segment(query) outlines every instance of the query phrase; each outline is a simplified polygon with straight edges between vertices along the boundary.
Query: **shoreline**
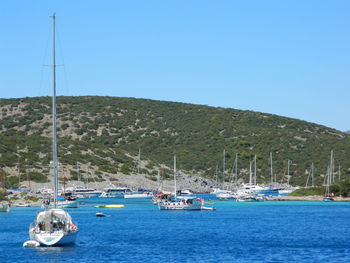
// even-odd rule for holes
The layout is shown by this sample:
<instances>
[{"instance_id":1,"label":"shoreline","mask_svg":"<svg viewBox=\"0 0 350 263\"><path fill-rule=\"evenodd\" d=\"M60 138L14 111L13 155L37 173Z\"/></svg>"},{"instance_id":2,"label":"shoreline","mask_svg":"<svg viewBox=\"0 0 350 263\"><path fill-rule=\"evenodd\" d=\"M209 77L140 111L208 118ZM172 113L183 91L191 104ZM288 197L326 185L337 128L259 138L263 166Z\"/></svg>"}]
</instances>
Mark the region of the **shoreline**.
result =
<instances>
[{"instance_id":1,"label":"shoreline","mask_svg":"<svg viewBox=\"0 0 350 263\"><path fill-rule=\"evenodd\" d=\"M271 197L267 197L266 202L273 201L308 201L312 202L313 201L318 202L322 202L323 200L323 196L269 196ZM39 201L21 200L11 201L11 207L16 207L20 208L27 207L40 207L42 204L42 199L38 200ZM334 197L334 202L350 202L350 197ZM19 204L24 204L24 203L29 205L27 206L16 206ZM83 200L79 200L77 201L81 201Z\"/></svg>"},{"instance_id":2,"label":"shoreline","mask_svg":"<svg viewBox=\"0 0 350 263\"><path fill-rule=\"evenodd\" d=\"M318 196L314 195L312 196L276 196L268 197L267 201L323 201L324 196ZM334 197L334 202L350 202L350 197Z\"/></svg>"}]
</instances>

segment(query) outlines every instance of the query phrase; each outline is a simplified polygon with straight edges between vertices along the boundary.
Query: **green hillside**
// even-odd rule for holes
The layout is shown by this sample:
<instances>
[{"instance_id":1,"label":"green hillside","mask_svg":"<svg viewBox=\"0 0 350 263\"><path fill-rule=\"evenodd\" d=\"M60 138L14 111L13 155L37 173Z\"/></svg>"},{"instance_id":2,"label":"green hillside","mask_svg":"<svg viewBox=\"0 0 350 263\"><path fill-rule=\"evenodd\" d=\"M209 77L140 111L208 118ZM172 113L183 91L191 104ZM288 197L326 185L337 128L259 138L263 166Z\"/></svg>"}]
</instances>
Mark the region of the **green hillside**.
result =
<instances>
[{"instance_id":1,"label":"green hillside","mask_svg":"<svg viewBox=\"0 0 350 263\"><path fill-rule=\"evenodd\" d=\"M192 173L198 173L206 177L214 177L216 166L222 171L222 155L225 148L227 168L231 168L236 154L238 152L240 177L247 178L250 161L256 153L258 160L258 182L270 182L268 153L273 152L274 160L274 170L279 182L286 172L287 159L292 160L291 173L291 184L304 185L311 162L315 164L316 183L320 185L323 181L322 175L326 173L330 152L333 148L335 153L336 165L335 170L341 169L340 177L344 178L349 175L350 135L333 129L299 120L262 113L171 102L129 98L103 97L86 96L84 97L58 97L59 159L62 164L71 167L65 172L68 177L76 178L77 174L75 167L77 162L86 167L82 174L90 172L98 179L103 180L116 178L115 173L131 174L140 147L142 152L142 159L148 162L142 166L142 173L149 174L151 179L156 174L160 165L171 167L173 154L177 155L179 169ZM51 156L51 97L39 97L38 98L0 99L0 176L13 184L19 180L15 175L21 174L21 178L30 178L34 180L45 181Z\"/></svg>"}]
</instances>

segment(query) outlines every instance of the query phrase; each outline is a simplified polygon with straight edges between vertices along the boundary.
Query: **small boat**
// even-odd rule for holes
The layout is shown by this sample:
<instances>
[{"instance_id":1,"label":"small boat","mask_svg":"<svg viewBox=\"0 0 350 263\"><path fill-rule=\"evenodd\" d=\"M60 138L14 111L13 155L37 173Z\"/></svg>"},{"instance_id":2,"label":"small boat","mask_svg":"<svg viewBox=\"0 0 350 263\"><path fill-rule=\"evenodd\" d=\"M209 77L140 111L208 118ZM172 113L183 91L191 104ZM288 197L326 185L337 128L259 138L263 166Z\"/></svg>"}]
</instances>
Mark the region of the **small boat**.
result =
<instances>
[{"instance_id":1,"label":"small boat","mask_svg":"<svg viewBox=\"0 0 350 263\"><path fill-rule=\"evenodd\" d=\"M100 212L96 212L96 217L106 217L106 215L104 213Z\"/></svg>"},{"instance_id":2,"label":"small boat","mask_svg":"<svg viewBox=\"0 0 350 263\"><path fill-rule=\"evenodd\" d=\"M99 197L106 198L124 198L124 196L126 193L130 193L132 192L129 188L125 187L115 187L111 188L104 188L103 191Z\"/></svg>"},{"instance_id":3,"label":"small boat","mask_svg":"<svg viewBox=\"0 0 350 263\"><path fill-rule=\"evenodd\" d=\"M263 195L256 196L252 195L244 195L246 196L242 196L236 199L238 200L235 201L240 202L261 202L265 201L265 199Z\"/></svg>"},{"instance_id":4,"label":"small boat","mask_svg":"<svg viewBox=\"0 0 350 263\"><path fill-rule=\"evenodd\" d=\"M139 191L135 192L129 192L124 194L124 198L126 199L130 199L145 198L153 198L153 196L154 196L152 192L148 191Z\"/></svg>"},{"instance_id":5,"label":"small boat","mask_svg":"<svg viewBox=\"0 0 350 263\"><path fill-rule=\"evenodd\" d=\"M19 207L30 207L31 206L30 203L23 202L19 202L15 204L14 205L14 206Z\"/></svg>"},{"instance_id":6,"label":"small boat","mask_svg":"<svg viewBox=\"0 0 350 263\"><path fill-rule=\"evenodd\" d=\"M39 247L40 245L40 243L35 240L29 240L25 242L24 241L23 247Z\"/></svg>"}]
</instances>

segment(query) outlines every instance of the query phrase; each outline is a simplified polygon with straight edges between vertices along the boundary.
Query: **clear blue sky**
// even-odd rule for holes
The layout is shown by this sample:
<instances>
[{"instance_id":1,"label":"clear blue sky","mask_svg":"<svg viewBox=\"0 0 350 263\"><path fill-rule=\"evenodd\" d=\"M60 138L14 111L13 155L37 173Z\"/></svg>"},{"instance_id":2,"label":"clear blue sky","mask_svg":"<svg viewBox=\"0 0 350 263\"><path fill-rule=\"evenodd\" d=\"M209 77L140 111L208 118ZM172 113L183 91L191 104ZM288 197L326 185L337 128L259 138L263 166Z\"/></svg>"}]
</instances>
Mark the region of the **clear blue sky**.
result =
<instances>
[{"instance_id":1,"label":"clear blue sky","mask_svg":"<svg viewBox=\"0 0 350 263\"><path fill-rule=\"evenodd\" d=\"M350 1L328 0L244 0L239 1L229 0L189 0L91 1L5 0L0 2L0 76L1 98L51 95L50 80L50 68L43 66L50 63L50 38L51 22L48 15L56 11L58 36L58 63L66 65L58 69L58 94L63 95L101 95L144 98L202 104L271 113L309 121L341 130L350 130Z\"/></svg>"}]
</instances>

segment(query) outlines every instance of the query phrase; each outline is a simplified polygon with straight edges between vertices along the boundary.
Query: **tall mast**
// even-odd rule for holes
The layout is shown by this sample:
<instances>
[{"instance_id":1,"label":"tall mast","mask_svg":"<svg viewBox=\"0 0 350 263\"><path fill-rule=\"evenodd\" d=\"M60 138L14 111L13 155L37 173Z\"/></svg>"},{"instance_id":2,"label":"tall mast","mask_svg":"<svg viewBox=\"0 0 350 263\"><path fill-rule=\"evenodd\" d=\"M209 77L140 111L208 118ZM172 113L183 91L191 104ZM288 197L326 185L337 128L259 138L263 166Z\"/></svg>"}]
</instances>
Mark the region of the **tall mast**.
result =
<instances>
[{"instance_id":1,"label":"tall mast","mask_svg":"<svg viewBox=\"0 0 350 263\"><path fill-rule=\"evenodd\" d=\"M176 155L174 155L174 190L175 198L177 197L177 193L176 180Z\"/></svg>"},{"instance_id":2,"label":"tall mast","mask_svg":"<svg viewBox=\"0 0 350 263\"><path fill-rule=\"evenodd\" d=\"M77 162L76 164L77 168L77 172L78 186L80 186L80 176L79 163Z\"/></svg>"},{"instance_id":3,"label":"tall mast","mask_svg":"<svg viewBox=\"0 0 350 263\"><path fill-rule=\"evenodd\" d=\"M258 184L257 183L257 174L256 171L257 173L256 159L256 154L254 157L254 185Z\"/></svg>"},{"instance_id":4,"label":"tall mast","mask_svg":"<svg viewBox=\"0 0 350 263\"><path fill-rule=\"evenodd\" d=\"M272 152L270 152L270 162L271 176L271 184L273 184L273 165L272 156Z\"/></svg>"},{"instance_id":5,"label":"tall mast","mask_svg":"<svg viewBox=\"0 0 350 263\"><path fill-rule=\"evenodd\" d=\"M290 175L290 160L288 159L287 174L287 184L289 187Z\"/></svg>"},{"instance_id":6,"label":"tall mast","mask_svg":"<svg viewBox=\"0 0 350 263\"><path fill-rule=\"evenodd\" d=\"M224 189L225 175L225 148L223 151L223 179L222 188Z\"/></svg>"},{"instance_id":7,"label":"tall mast","mask_svg":"<svg viewBox=\"0 0 350 263\"><path fill-rule=\"evenodd\" d=\"M333 184L334 180L333 176L334 170L334 163L333 154L333 150L331 151L331 155L330 170L330 176L329 185Z\"/></svg>"},{"instance_id":8,"label":"tall mast","mask_svg":"<svg viewBox=\"0 0 350 263\"><path fill-rule=\"evenodd\" d=\"M52 21L53 46L52 44L53 51L52 57L53 79L53 90L52 109L52 113L53 145L53 167L54 187L54 205L55 209L57 207L58 185L58 167L57 146L57 133L56 112L56 73L55 52L55 14L51 15Z\"/></svg>"},{"instance_id":9,"label":"tall mast","mask_svg":"<svg viewBox=\"0 0 350 263\"><path fill-rule=\"evenodd\" d=\"M314 164L312 161L311 168L311 182L313 188L314 186Z\"/></svg>"},{"instance_id":10,"label":"tall mast","mask_svg":"<svg viewBox=\"0 0 350 263\"><path fill-rule=\"evenodd\" d=\"M235 162L235 183L237 187L238 179L238 153L236 153Z\"/></svg>"},{"instance_id":11,"label":"tall mast","mask_svg":"<svg viewBox=\"0 0 350 263\"><path fill-rule=\"evenodd\" d=\"M138 164L137 171L138 169L138 174L140 174L140 170L141 160L141 149L139 148L138 160Z\"/></svg>"},{"instance_id":12,"label":"tall mast","mask_svg":"<svg viewBox=\"0 0 350 263\"><path fill-rule=\"evenodd\" d=\"M252 184L252 161L250 161L249 174L249 184Z\"/></svg>"}]
</instances>

